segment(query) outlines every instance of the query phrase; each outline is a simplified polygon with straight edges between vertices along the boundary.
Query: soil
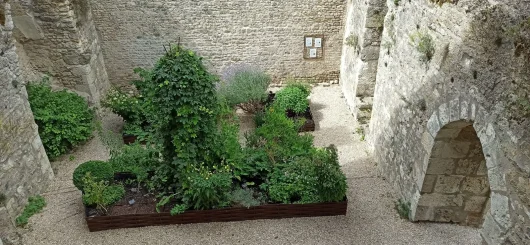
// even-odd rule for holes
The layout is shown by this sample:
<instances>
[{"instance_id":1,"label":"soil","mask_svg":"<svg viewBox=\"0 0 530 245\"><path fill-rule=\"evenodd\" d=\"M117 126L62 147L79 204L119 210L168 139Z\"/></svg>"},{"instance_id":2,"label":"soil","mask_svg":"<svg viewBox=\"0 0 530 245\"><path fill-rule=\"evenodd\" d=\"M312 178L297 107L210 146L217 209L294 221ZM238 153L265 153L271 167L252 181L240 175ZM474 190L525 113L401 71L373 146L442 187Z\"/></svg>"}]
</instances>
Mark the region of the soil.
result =
<instances>
[{"instance_id":1,"label":"soil","mask_svg":"<svg viewBox=\"0 0 530 245\"><path fill-rule=\"evenodd\" d=\"M124 198L118 202L113 206L109 210L108 215L113 216L129 214L145 214L156 213L156 206L157 202L156 197L152 194L148 193L144 188L132 187L125 187L126 192ZM131 200L135 202L133 204L129 204Z\"/></svg>"}]
</instances>

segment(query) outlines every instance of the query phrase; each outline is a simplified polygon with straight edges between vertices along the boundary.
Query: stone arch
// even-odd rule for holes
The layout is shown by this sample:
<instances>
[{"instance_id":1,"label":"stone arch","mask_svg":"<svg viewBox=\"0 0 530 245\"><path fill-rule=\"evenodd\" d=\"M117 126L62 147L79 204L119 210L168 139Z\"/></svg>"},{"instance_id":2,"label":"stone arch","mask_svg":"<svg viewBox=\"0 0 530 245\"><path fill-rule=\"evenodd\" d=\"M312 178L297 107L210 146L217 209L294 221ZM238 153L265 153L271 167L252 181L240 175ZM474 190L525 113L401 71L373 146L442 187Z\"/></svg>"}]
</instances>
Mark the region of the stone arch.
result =
<instances>
[{"instance_id":1,"label":"stone arch","mask_svg":"<svg viewBox=\"0 0 530 245\"><path fill-rule=\"evenodd\" d=\"M427 128L424 132L422 137L425 150L427 156L419 169L415 170L416 187L411 199L411 209L410 218L414 221L420 221L423 210L420 205L421 191L425 183L430 160L435 144L435 138L445 126L454 123L450 126L466 123L474 128L482 146L482 152L485 158L487 175L490 191L490 196L489 203L484 210L484 218L483 227L481 231L482 236L488 244L493 244L497 241L501 241L506 234L506 230L510 228L511 222L509 200L507 193L506 179L502 169L502 165L506 157L500 149L500 144L493 125L497 117L475 102L471 101L464 97L456 96L451 98L448 102L441 104L432 114L427 123Z\"/></svg>"},{"instance_id":2,"label":"stone arch","mask_svg":"<svg viewBox=\"0 0 530 245\"><path fill-rule=\"evenodd\" d=\"M482 145L471 122L464 120L447 123L438 132L434 140L434 145L429 160L415 217L419 221L451 222L478 227L482 225L484 215L489 207L490 188L487 173L486 160L482 150Z\"/></svg>"}]
</instances>

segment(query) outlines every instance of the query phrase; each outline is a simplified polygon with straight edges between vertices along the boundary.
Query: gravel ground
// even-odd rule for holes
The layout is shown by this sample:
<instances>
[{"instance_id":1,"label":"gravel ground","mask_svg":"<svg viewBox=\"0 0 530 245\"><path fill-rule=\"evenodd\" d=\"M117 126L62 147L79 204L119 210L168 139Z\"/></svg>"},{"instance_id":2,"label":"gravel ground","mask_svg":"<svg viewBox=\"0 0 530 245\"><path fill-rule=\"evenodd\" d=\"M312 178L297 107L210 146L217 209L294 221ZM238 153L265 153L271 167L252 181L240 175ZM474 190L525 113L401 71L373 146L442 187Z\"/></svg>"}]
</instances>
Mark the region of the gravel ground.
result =
<instances>
[{"instance_id":1,"label":"gravel ground","mask_svg":"<svg viewBox=\"0 0 530 245\"><path fill-rule=\"evenodd\" d=\"M378 244L480 244L480 237L477 229L455 225L427 223L412 223L399 218L394 208L394 198L390 185L376 176L376 168L369 155L365 143L360 141L360 136L355 134L357 124L353 119L342 98L339 86L314 88L312 96L312 109L317 122L317 129L315 133L315 144L321 146L335 144L339 150L340 162L348 178L348 194L349 204L347 216L252 221L165 226L114 230L90 233L85 224L80 192L76 190L71 181L71 174L77 165L87 160L108 159L108 153L97 137L72 154L73 158L66 156L56 164L59 170L55 181L44 195L48 204L44 211L31 219L29 227L23 233L22 240L24 244L111 244L115 245L150 244ZM106 118L106 124L115 130L119 130L119 118L115 116Z\"/></svg>"}]
</instances>

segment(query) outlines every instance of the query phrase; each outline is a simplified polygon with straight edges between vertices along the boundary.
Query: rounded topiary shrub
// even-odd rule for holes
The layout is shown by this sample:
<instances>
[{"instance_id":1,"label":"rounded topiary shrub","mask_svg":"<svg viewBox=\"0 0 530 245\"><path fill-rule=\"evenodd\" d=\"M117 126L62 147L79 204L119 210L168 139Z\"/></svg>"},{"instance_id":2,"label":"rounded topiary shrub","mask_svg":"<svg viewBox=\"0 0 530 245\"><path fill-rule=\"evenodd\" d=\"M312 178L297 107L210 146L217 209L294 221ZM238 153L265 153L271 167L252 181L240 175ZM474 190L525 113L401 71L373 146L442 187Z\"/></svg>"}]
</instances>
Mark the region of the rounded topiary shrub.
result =
<instances>
[{"instance_id":1,"label":"rounded topiary shrub","mask_svg":"<svg viewBox=\"0 0 530 245\"><path fill-rule=\"evenodd\" d=\"M90 161L83 163L76 168L73 174L73 183L79 190L83 190L84 184L83 179L89 171L93 177L94 181L111 181L114 177L114 172L112 167L110 163L103 161Z\"/></svg>"},{"instance_id":2,"label":"rounded topiary shrub","mask_svg":"<svg viewBox=\"0 0 530 245\"><path fill-rule=\"evenodd\" d=\"M27 85L27 89L29 101L40 136L47 154L49 158L55 158L71 149L80 143L89 139L92 135L94 124L93 122L94 116L93 110L90 109L85 99L78 95L65 90L61 91L53 91L51 87L47 84L47 79L43 79L43 82L37 83L31 83Z\"/></svg>"}]
</instances>

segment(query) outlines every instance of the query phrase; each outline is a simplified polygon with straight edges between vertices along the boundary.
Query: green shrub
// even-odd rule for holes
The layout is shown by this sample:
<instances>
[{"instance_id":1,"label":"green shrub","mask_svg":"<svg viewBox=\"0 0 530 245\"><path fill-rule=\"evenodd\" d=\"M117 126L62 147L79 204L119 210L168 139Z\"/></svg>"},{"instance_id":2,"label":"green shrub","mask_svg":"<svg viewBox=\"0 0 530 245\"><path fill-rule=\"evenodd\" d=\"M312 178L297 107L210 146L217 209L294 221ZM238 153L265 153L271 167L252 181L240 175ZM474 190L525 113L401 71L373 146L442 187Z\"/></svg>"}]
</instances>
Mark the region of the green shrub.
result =
<instances>
[{"instance_id":1,"label":"green shrub","mask_svg":"<svg viewBox=\"0 0 530 245\"><path fill-rule=\"evenodd\" d=\"M47 80L45 79L41 83L31 83L27 85L27 89L31 108L33 112L36 124L38 125L40 138L41 138L48 157L52 159L67 152L80 143L89 139L92 135L94 127L93 121L94 117L94 112L89 108L85 99L73 93L67 92L66 90L60 91L52 91L51 87L47 84Z\"/></svg>"},{"instance_id":2,"label":"green shrub","mask_svg":"<svg viewBox=\"0 0 530 245\"><path fill-rule=\"evenodd\" d=\"M90 172L87 172L83 178L84 192L82 197L84 204L90 206L95 205L97 209L107 214L107 207L113 204L122 199L125 194L125 188L121 185L109 185L107 181L99 180L92 176Z\"/></svg>"},{"instance_id":3,"label":"green shrub","mask_svg":"<svg viewBox=\"0 0 530 245\"><path fill-rule=\"evenodd\" d=\"M264 198L261 194L256 192L251 189L248 189L238 188L230 193L230 200L234 206L242 206L248 208L252 206L256 206L260 205L264 202Z\"/></svg>"},{"instance_id":4,"label":"green shrub","mask_svg":"<svg viewBox=\"0 0 530 245\"><path fill-rule=\"evenodd\" d=\"M227 77L220 85L219 92L220 96L225 98L227 102L230 106L237 106L250 113L254 113L263 109L263 103L267 97L266 92L271 81L271 77L263 72L250 68L240 68Z\"/></svg>"},{"instance_id":5,"label":"green shrub","mask_svg":"<svg viewBox=\"0 0 530 245\"><path fill-rule=\"evenodd\" d=\"M313 162L315 165L315 171L318 181L316 187L321 201L326 202L336 202L343 201L345 197L347 188L346 178L340 167L338 160L337 148L333 145L324 149L317 149L313 156Z\"/></svg>"},{"instance_id":6,"label":"green shrub","mask_svg":"<svg viewBox=\"0 0 530 245\"><path fill-rule=\"evenodd\" d=\"M229 205L229 196L232 185L232 177L228 165L220 167L215 167L218 169L210 169L206 166L202 165L197 168L189 168L186 173L187 177L182 181L183 197L184 202L194 209L200 210L201 209L209 209L223 207Z\"/></svg>"},{"instance_id":7,"label":"green shrub","mask_svg":"<svg viewBox=\"0 0 530 245\"><path fill-rule=\"evenodd\" d=\"M409 219L410 211L410 202L404 201L403 199L399 199L395 204L395 208L401 218L405 219Z\"/></svg>"},{"instance_id":8,"label":"green shrub","mask_svg":"<svg viewBox=\"0 0 530 245\"><path fill-rule=\"evenodd\" d=\"M154 171L159 164L158 152L149 146L145 147L139 144L133 144L131 145L126 145L122 148L120 152L112 156L109 162L112 167L113 172L129 172L135 174L136 178L139 183L146 181L148 177L148 171Z\"/></svg>"},{"instance_id":9,"label":"green shrub","mask_svg":"<svg viewBox=\"0 0 530 245\"><path fill-rule=\"evenodd\" d=\"M289 86L277 92L275 97L274 106L279 109L285 111L290 110L296 113L304 113L309 105L309 103L307 98L308 96L307 92L300 88L296 86Z\"/></svg>"},{"instance_id":10,"label":"green shrub","mask_svg":"<svg viewBox=\"0 0 530 245\"><path fill-rule=\"evenodd\" d=\"M311 134L299 135L298 130L303 122L296 122L286 117L285 112L274 107L268 109L264 118L264 124L260 127L256 129L254 139L247 143L251 147L264 149L269 156L270 161L274 164L279 160L286 158L309 154L308 149L312 149L313 138Z\"/></svg>"},{"instance_id":11,"label":"green shrub","mask_svg":"<svg viewBox=\"0 0 530 245\"><path fill-rule=\"evenodd\" d=\"M141 101L137 96L131 95L122 91L118 88L111 88L107 93L105 99L101 101L102 106L110 109L115 113L122 117L126 122L131 123L139 122L140 124L146 120L143 110Z\"/></svg>"},{"instance_id":12,"label":"green shrub","mask_svg":"<svg viewBox=\"0 0 530 245\"><path fill-rule=\"evenodd\" d=\"M179 46L173 46L168 51L157 63L152 70L134 69L143 80L134 82L145 102L145 112L154 129L155 137L161 147L161 152L165 163L156 171L157 179L162 180L164 186L168 187L172 185L177 186L179 176L188 165L197 166L201 161L211 166L217 159L215 145L217 134L216 124L218 109L218 100L215 89L215 83L219 80L207 71L202 62L202 58L196 55L193 51L185 49Z\"/></svg>"},{"instance_id":13,"label":"green shrub","mask_svg":"<svg viewBox=\"0 0 530 245\"><path fill-rule=\"evenodd\" d=\"M21 215L17 217L15 221L17 226L25 226L28 222L29 218L35 214L39 213L46 205L46 202L44 198L38 195L37 196L31 197L29 199L22 214Z\"/></svg>"},{"instance_id":14,"label":"green shrub","mask_svg":"<svg viewBox=\"0 0 530 245\"><path fill-rule=\"evenodd\" d=\"M318 179L316 175L314 166L309 157L297 157L292 159L289 163L277 166L269 177L269 180L267 184L260 186L263 188L267 188L269 196L273 201L287 204L292 203L315 203L320 201L317 188Z\"/></svg>"},{"instance_id":15,"label":"green shrub","mask_svg":"<svg viewBox=\"0 0 530 245\"><path fill-rule=\"evenodd\" d=\"M96 181L109 181L113 180L114 176L114 171L110 163L103 161L89 161L79 165L73 172L73 183L79 190L84 191L84 184L83 180L87 173L91 173L92 178Z\"/></svg>"}]
</instances>

